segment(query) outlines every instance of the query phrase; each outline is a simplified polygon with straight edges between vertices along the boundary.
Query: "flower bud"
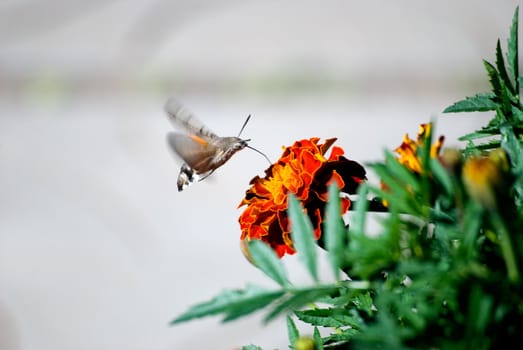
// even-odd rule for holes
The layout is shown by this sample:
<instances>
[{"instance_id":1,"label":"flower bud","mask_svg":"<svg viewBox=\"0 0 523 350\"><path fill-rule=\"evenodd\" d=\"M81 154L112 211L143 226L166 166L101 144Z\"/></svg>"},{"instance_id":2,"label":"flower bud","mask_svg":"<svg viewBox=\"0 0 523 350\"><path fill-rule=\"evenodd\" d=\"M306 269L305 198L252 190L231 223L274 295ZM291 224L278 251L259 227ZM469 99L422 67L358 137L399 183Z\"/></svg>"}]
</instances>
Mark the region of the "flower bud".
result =
<instances>
[{"instance_id":1,"label":"flower bud","mask_svg":"<svg viewBox=\"0 0 523 350\"><path fill-rule=\"evenodd\" d=\"M302 336L297 339L294 345L294 349L297 350L314 350L315 348L315 343L314 339L308 336Z\"/></svg>"},{"instance_id":2,"label":"flower bud","mask_svg":"<svg viewBox=\"0 0 523 350\"><path fill-rule=\"evenodd\" d=\"M505 173L508 168L508 161L502 149L500 151L496 150L492 152L488 157L482 156L474 156L466 160L463 167L462 176L464 185L470 197L489 209L495 209L497 206L497 198L503 188L504 184Z\"/></svg>"},{"instance_id":3,"label":"flower bud","mask_svg":"<svg viewBox=\"0 0 523 350\"><path fill-rule=\"evenodd\" d=\"M440 160L443 166L452 174L459 174L459 170L461 169L463 162L463 158L461 153L459 149L453 148L447 148L442 151L441 157L440 155Z\"/></svg>"}]
</instances>

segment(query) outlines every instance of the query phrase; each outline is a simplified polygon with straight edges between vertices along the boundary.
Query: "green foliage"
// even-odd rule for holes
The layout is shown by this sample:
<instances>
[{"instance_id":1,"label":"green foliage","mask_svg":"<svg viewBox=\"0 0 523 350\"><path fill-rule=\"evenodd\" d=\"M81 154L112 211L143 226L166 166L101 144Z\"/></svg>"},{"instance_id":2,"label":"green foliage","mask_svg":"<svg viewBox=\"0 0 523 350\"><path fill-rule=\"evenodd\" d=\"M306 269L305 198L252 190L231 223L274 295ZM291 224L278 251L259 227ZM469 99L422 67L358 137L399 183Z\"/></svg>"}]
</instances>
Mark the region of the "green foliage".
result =
<instances>
[{"instance_id":1,"label":"green foliage","mask_svg":"<svg viewBox=\"0 0 523 350\"><path fill-rule=\"evenodd\" d=\"M306 216L300 203L293 194L289 194L288 198L289 202L288 211L289 218L292 223L291 231L291 235L295 248L301 252L299 256L305 266L313 279L317 282L318 280L317 263L317 248L315 240L313 236L313 227L307 216Z\"/></svg>"},{"instance_id":2,"label":"green foliage","mask_svg":"<svg viewBox=\"0 0 523 350\"><path fill-rule=\"evenodd\" d=\"M225 314L223 321L230 321L258 310L268 305L281 296L285 292L281 291L272 291L253 285L248 285L245 289L225 290L209 301L197 304L192 307L186 312L174 319L170 324L175 324L210 315Z\"/></svg>"},{"instance_id":3,"label":"green foliage","mask_svg":"<svg viewBox=\"0 0 523 350\"><path fill-rule=\"evenodd\" d=\"M249 252L251 255L252 260L256 262L256 266L268 276L281 286L288 286L291 284L287 278L286 272L282 263L279 259L274 251L267 245L260 241L256 240L249 243Z\"/></svg>"},{"instance_id":4,"label":"green foliage","mask_svg":"<svg viewBox=\"0 0 523 350\"><path fill-rule=\"evenodd\" d=\"M251 345L244 346L243 345L242 350L262 350L262 348L255 345L249 344Z\"/></svg>"},{"instance_id":5,"label":"green foliage","mask_svg":"<svg viewBox=\"0 0 523 350\"><path fill-rule=\"evenodd\" d=\"M344 257L344 243L346 239L346 232L344 223L340 215L340 200L338 190L335 186L330 186L329 191L329 196L330 200L327 204L325 211L325 221L323 234L325 238L325 243L327 251L329 251L329 261L333 270L334 275L336 279L339 279L340 273L340 266L342 266Z\"/></svg>"},{"instance_id":6,"label":"green foliage","mask_svg":"<svg viewBox=\"0 0 523 350\"><path fill-rule=\"evenodd\" d=\"M301 338L294 320L310 325L311 331L303 344L314 344L314 349L484 349L523 346L523 202L523 106L520 100L520 82L518 62L518 9L515 10L505 57L498 40L495 52L495 64L484 62L493 91L469 97L446 108L445 113L485 111L495 112L488 125L463 137L469 143L465 149L456 151L457 157L444 156L440 159L431 156L432 136L430 131L418 146L416 156L421 169L415 171L391 152L385 152L385 161L369 165L382 181L382 185L365 184L360 186L349 228L340 214L340 192L334 183L329 188L329 201L324 211L323 236L327 258L335 280L323 283L318 270L319 250L310 221L299 202L293 195L289 195L288 215L291 223L291 235L302 264L313 280L308 286L297 286L289 279L283 263L269 247L260 241L248 242L248 249L252 263L278 285L272 289L249 285L243 289L224 291L209 301L195 305L174 320L173 324L211 315L223 315L223 321L229 321L265 309L265 323L284 314L287 318L287 332L291 350ZM367 226L374 201L387 202L387 212L380 216L379 232L367 232ZM242 349L259 349L250 344Z\"/></svg>"},{"instance_id":7,"label":"green foliage","mask_svg":"<svg viewBox=\"0 0 523 350\"><path fill-rule=\"evenodd\" d=\"M520 133L523 129L523 106L520 100L520 83L518 53L518 9L516 9L514 16L509 38L507 44L508 48L505 60L500 43L498 39L495 54L496 58L495 65L485 60L484 65L488 75L492 91L489 93L481 93L458 102L445 109L443 113L473 112L496 111L495 116L489 121L488 125L481 129L463 136L461 140L470 141L468 148L474 150L478 148L478 145L474 144L473 140L499 136L501 140L505 139L509 136L504 129L511 127L516 133ZM503 145L498 141L486 140L487 143L482 145L481 150L492 149Z\"/></svg>"},{"instance_id":8,"label":"green foliage","mask_svg":"<svg viewBox=\"0 0 523 350\"><path fill-rule=\"evenodd\" d=\"M297 339L299 338L299 332L297 328L295 323L291 317L287 316L287 330L289 342L289 344L291 344L290 348L293 349Z\"/></svg>"}]
</instances>

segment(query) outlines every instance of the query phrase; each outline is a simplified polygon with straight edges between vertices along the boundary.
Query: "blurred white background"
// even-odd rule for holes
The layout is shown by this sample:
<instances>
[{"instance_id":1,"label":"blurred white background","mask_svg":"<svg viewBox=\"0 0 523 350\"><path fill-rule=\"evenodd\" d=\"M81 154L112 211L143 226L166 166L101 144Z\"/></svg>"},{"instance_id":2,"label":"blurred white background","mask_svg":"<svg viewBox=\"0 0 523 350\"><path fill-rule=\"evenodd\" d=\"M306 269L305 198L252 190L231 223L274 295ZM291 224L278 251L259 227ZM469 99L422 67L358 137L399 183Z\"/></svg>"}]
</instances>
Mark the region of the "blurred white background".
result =
<instances>
[{"instance_id":1,"label":"blurred white background","mask_svg":"<svg viewBox=\"0 0 523 350\"><path fill-rule=\"evenodd\" d=\"M262 174L268 163L250 149L238 153L212 177L180 193L175 189L179 165L166 148L165 134L172 129L164 114L163 104L171 94L177 96L220 136L235 136L248 113L253 116L243 135L275 161L283 146L302 138L335 136L350 158L363 163L380 159L383 150L398 147L405 132L415 137L419 123L435 120L437 134L446 134L446 146L457 145L457 136L483 125L490 115L440 115L446 105L489 88L481 59L493 60L497 37L504 47L517 1L460 0L422 1L417 0L377 1L264 1L212 0L182 1L62 1L4 0L0 5L0 350L122 349L233 349L253 342L267 349L286 348L286 331L283 318L263 327L260 314L224 326L214 317L172 327L167 323L194 303L209 299L223 288L235 288L253 282L271 287L272 283L246 262L239 249L238 205L253 175ZM294 256L285 259L295 282L309 283Z\"/></svg>"}]
</instances>

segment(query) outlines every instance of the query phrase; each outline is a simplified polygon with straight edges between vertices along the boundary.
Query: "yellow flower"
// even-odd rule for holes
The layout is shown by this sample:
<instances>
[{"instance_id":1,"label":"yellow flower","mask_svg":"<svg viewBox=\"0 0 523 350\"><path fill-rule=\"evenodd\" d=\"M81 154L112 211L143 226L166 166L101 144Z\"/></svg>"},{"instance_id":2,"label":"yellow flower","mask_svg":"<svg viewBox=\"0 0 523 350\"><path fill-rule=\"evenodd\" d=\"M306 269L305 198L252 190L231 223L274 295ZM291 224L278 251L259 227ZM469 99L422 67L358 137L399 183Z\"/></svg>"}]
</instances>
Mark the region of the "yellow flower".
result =
<instances>
[{"instance_id":1,"label":"yellow flower","mask_svg":"<svg viewBox=\"0 0 523 350\"><path fill-rule=\"evenodd\" d=\"M399 163L403 165L412 172L416 174L421 174L422 170L422 161L418 154L418 149L424 147L425 143L429 140L431 133L432 127L431 123L420 124L420 126L417 137L417 140L411 140L407 133L404 135L402 144L394 150L398 155L397 159ZM444 136L440 136L435 143L431 145L430 156L433 158L437 158L443 145L444 140ZM386 183L381 182L381 188L385 190L390 190ZM384 206L388 207L389 203L385 200L381 200Z\"/></svg>"},{"instance_id":2,"label":"yellow flower","mask_svg":"<svg viewBox=\"0 0 523 350\"><path fill-rule=\"evenodd\" d=\"M421 166L421 160L417 153L418 148L423 147L423 146L430 136L432 127L432 123L428 123L424 124L421 124L418 134L417 140L415 141L409 138L408 134L405 134L401 145L394 150L399 155L398 160L401 164L405 165L411 171L419 174L422 171ZM444 141L444 136L440 136L436 142L431 147L430 156L434 158L438 157Z\"/></svg>"},{"instance_id":3,"label":"yellow flower","mask_svg":"<svg viewBox=\"0 0 523 350\"><path fill-rule=\"evenodd\" d=\"M496 149L487 156L473 156L466 160L463 166L462 173L463 183L467 191L471 198L477 201L487 208L492 209L497 208L497 198L505 185L505 176L509 168L508 160L504 149Z\"/></svg>"}]
</instances>

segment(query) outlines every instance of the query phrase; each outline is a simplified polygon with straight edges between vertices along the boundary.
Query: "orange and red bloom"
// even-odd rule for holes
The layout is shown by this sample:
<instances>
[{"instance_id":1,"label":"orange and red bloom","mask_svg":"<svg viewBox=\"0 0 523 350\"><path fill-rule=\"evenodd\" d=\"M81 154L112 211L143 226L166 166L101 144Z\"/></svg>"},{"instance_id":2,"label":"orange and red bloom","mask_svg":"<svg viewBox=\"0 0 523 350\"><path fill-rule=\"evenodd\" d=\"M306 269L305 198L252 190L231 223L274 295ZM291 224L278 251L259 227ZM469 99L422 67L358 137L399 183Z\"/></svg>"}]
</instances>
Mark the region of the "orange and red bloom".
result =
<instances>
[{"instance_id":1,"label":"orange and red bloom","mask_svg":"<svg viewBox=\"0 0 523 350\"><path fill-rule=\"evenodd\" d=\"M279 257L295 253L290 234L290 225L287 213L289 192L294 194L301 202L312 223L316 238L320 238L323 213L327 199L328 185L335 180L342 193L355 194L359 185L366 179L365 169L358 163L343 157L344 151L341 147L333 146L330 155L326 157L327 152L336 139L328 139L323 143L319 143L319 137L297 141L291 147L285 147L282 156L266 170L263 178L256 176L250 182L251 186L247 191L239 206L248 206L240 216L239 221L242 233L241 237L242 243L255 239L262 240L271 246ZM349 197L343 197L341 200L342 206L341 210L344 214L349 208L351 203Z\"/></svg>"}]
</instances>

